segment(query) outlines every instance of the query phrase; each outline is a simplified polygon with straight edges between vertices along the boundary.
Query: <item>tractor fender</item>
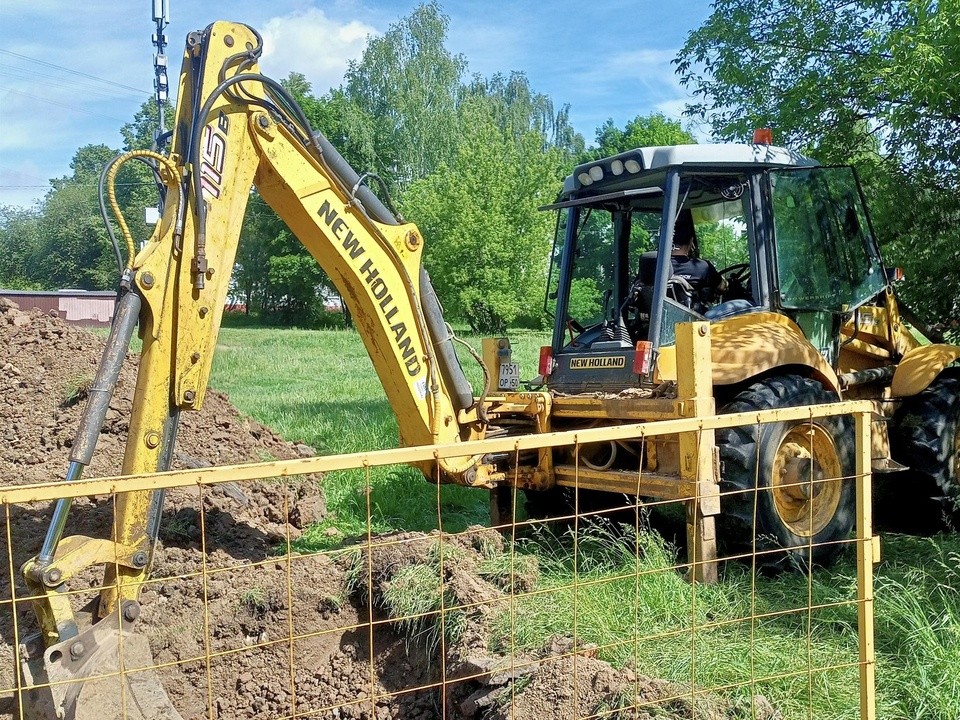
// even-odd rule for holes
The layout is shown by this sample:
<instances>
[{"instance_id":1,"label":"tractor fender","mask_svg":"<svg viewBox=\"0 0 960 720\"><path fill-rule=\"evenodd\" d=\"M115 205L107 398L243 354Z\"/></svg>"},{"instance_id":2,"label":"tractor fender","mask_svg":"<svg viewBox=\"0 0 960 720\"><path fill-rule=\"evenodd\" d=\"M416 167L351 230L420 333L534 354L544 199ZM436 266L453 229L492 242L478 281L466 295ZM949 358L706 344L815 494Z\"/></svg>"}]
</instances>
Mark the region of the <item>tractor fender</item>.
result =
<instances>
[{"instance_id":1,"label":"tractor fender","mask_svg":"<svg viewBox=\"0 0 960 720\"><path fill-rule=\"evenodd\" d=\"M809 368L812 376L828 389L839 392L839 380L834 370L804 336L799 326L786 316L775 313L761 311L732 317L710 323L713 385L729 385L738 383L775 368L788 366ZM676 380L676 348L672 346L662 348L658 362L658 375L661 380Z\"/></svg>"},{"instance_id":2,"label":"tractor fender","mask_svg":"<svg viewBox=\"0 0 960 720\"><path fill-rule=\"evenodd\" d=\"M894 397L907 397L915 395L925 390L947 365L960 359L960 346L941 344L933 344L919 347L908 350L896 369L891 386L891 392Z\"/></svg>"}]
</instances>

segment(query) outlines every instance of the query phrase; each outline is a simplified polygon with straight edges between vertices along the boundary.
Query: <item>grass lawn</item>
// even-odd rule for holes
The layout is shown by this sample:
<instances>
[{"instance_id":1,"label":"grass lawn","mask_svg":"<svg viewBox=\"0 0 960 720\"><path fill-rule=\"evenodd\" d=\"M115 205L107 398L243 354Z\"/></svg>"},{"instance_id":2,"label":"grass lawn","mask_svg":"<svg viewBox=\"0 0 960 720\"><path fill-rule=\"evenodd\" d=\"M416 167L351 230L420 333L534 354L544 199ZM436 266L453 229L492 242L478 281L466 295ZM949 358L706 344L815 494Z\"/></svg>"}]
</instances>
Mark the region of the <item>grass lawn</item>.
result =
<instances>
[{"instance_id":1,"label":"grass lawn","mask_svg":"<svg viewBox=\"0 0 960 720\"><path fill-rule=\"evenodd\" d=\"M504 647L534 648L556 633L571 633L575 620L579 640L600 644L602 656L618 665L631 664L644 673L688 682L693 671L700 686L722 685L756 677L797 673L791 677L757 682L754 690L767 696L790 718L859 718L856 667L808 675L805 668L856 662L856 608L848 605L750 622L752 613L772 613L807 603L830 604L850 599L857 580L851 553L835 567L815 573L811 584L803 574L757 579L743 566L728 566L719 585L692 588L673 571L676 550L653 533L640 534L641 552L599 528L581 538L575 555L569 537L539 536L525 539L516 551L535 555L541 567L540 596L519 600L515 613L502 617L494 640ZM221 333L211 385L228 393L237 407L292 440L302 440L324 454L396 447L398 426L361 342L355 332L225 328ZM956 720L960 715L960 541L955 537L918 538L893 535L883 538L883 562L877 569L876 621L878 718ZM439 502L445 531L488 522L486 492L426 483L417 470L401 467L372 469L370 479L374 531L435 529ZM324 481L330 517L304 537L309 547L332 547L348 536L366 533L366 502L362 470L332 474ZM539 347L547 341L545 333L511 333L511 340L524 377L535 375ZM478 388L481 375L468 357L463 360L469 378ZM575 556L577 578L591 582L588 588L572 589ZM714 625L692 638L691 623Z\"/></svg>"}]
</instances>

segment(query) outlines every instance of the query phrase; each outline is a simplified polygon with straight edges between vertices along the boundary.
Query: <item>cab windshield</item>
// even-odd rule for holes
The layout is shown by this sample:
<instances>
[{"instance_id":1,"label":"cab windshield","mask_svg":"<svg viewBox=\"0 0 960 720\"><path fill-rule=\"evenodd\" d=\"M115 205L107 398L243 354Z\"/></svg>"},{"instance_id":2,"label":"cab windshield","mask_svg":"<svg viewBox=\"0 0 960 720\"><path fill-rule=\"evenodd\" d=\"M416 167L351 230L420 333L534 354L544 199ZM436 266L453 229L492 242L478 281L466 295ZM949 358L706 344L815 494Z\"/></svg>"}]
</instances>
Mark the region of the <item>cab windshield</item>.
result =
<instances>
[{"instance_id":1,"label":"cab windshield","mask_svg":"<svg viewBox=\"0 0 960 720\"><path fill-rule=\"evenodd\" d=\"M847 311L865 303L884 289L885 280L876 244L871 233L855 174L849 167L775 171L771 173L776 240L776 255L781 304L785 309Z\"/></svg>"},{"instance_id":2,"label":"cab windshield","mask_svg":"<svg viewBox=\"0 0 960 720\"><path fill-rule=\"evenodd\" d=\"M568 293L566 324L572 336L601 324L627 324L631 341L646 339L649 305L655 276L662 213L661 196L648 204L584 206L561 212L554 249L546 305L548 313L554 314L559 287L560 269L568 223L576 222L573 240L572 272ZM745 178L737 176L707 177L684 177L679 209L691 212L696 240L690 251L691 257L707 260L718 270L734 267L745 284L737 287L738 297L749 298L749 253L747 237ZM687 321L699 317L702 310L725 299L718 293L704 295L705 302L696 306L681 302L664 325L662 343L672 343L674 321Z\"/></svg>"}]
</instances>

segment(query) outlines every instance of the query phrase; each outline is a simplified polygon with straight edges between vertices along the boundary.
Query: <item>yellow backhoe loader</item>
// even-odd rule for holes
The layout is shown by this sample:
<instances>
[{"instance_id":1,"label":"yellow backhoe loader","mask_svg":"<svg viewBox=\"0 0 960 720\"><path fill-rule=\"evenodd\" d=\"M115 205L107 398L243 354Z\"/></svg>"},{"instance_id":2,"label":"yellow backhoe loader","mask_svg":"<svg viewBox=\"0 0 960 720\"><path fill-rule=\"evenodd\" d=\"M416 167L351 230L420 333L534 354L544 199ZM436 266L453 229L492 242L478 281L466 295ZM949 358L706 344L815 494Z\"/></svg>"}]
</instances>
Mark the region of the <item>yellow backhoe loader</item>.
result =
<instances>
[{"instance_id":1,"label":"yellow backhoe loader","mask_svg":"<svg viewBox=\"0 0 960 720\"><path fill-rule=\"evenodd\" d=\"M115 160L109 182L123 162L137 157L152 163L167 189L161 221L145 246L134 254L132 240L113 327L70 458L67 481L77 480L90 461L128 343L138 327L143 350L123 464L124 474L162 471L170 465L180 412L202 406L251 185L288 225L341 291L398 419L401 443L417 445L713 413L716 402L729 411L784 407L863 396L876 400L875 468L888 471L907 464L938 483L944 497L957 496L960 375L946 367L960 358L960 347L919 344L906 330L874 239L855 176L850 168L825 168L785 150L763 144L644 148L576 167L551 209L560 211L547 303L556 321L551 345L541 350L540 375L522 391L506 339L486 345L487 386L477 397L465 378L422 261L424 238L367 185L375 176L358 174L311 125L282 86L257 71L262 38L243 24L218 22L188 36L178 85L177 116L169 155L136 150ZM740 495L697 513L718 516L731 544L758 542L788 548L847 536L853 523L849 424L838 421L734 429L718 434L719 462L681 462L699 450L668 439L585 448L579 473L567 453L548 449L516 457L466 454L421 468L428 479L492 489L496 497L515 486L527 492L532 510L556 502L574 485L612 493L631 492L642 465L651 496L685 497L668 489L684 478L732 489L764 488L756 528ZM163 500L162 493L119 494L112 538L63 537L69 502L58 503L43 547L21 570L34 602L42 636L24 651L23 674L34 716L72 718L178 718L161 687L146 674L124 678L126 703L119 705L119 680L85 682L120 666L120 656L149 667L149 647L137 637L138 588L150 571ZM726 294L698 306L678 291L669 260L674 226L684 210L703 228L726 228L732 246ZM713 398L687 399L678 324L695 321L709 339ZM105 588L89 624L76 618L67 591L79 575L102 564ZM837 479L804 496L790 480L814 472ZM587 286L605 301L577 305ZM827 545L808 561L826 562L836 545ZM883 417L896 423L890 434Z\"/></svg>"}]
</instances>

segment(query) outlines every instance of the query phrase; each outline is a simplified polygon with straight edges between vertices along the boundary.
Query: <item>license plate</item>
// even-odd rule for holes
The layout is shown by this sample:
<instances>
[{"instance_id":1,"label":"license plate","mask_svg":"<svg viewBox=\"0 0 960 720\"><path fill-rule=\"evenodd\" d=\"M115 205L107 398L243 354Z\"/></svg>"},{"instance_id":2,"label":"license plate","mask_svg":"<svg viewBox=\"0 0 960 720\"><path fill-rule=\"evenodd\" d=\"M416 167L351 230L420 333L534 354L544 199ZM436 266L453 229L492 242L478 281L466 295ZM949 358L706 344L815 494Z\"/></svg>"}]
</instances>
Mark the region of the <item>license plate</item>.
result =
<instances>
[{"instance_id":1,"label":"license plate","mask_svg":"<svg viewBox=\"0 0 960 720\"><path fill-rule=\"evenodd\" d=\"M500 363L498 390L515 390L519 389L520 375L519 363Z\"/></svg>"}]
</instances>

